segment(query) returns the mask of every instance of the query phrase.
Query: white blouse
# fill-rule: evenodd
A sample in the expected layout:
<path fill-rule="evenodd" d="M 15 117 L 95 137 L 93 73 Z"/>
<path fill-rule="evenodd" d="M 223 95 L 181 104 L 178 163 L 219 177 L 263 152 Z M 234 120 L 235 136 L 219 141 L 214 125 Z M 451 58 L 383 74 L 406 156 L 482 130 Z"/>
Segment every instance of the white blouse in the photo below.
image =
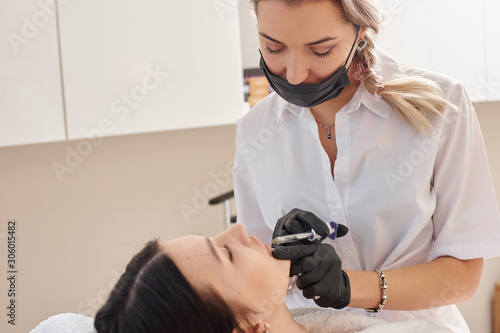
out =
<path fill-rule="evenodd" d="M 401 64 L 380 51 L 382 75 L 386 81 L 395 75 L 401 73 L 425 76 L 440 84 L 448 100 L 457 108 L 447 107 L 443 117 L 436 117 L 434 130 L 427 136 L 410 129 L 396 111 L 379 98 L 368 93 L 364 86 L 360 85 L 353 97 L 336 115 L 335 133 L 338 150 L 333 178 L 329 159 L 320 142 L 317 125 L 309 109 L 290 104 L 273 92 L 238 121 L 237 127 L 234 186 L 238 222 L 244 225 L 248 233 L 269 243 L 277 219 L 296 207 L 310 211 L 325 221 L 334 221 L 346 225 L 350 231 L 346 236 L 333 241 L 325 240 L 333 245 L 342 260 L 344 269 L 357 270 L 392 269 L 424 263 L 441 256 L 450 256 L 460 259 L 500 256 L 500 219 L 481 132 L 474 109 L 463 87 L 459 82 L 439 74 L 424 71 Z M 467 325 L 455 306 L 447 306 L 428 310 L 412 311 L 382 311 L 375 316 L 390 321 L 423 319 L 458 332 L 469 332 Z M 290 307 L 315 304 L 301 296 L 300 290 L 295 289 L 286 299 Z M 444 305 L 448 293 L 429 300 L 429 306 L 436 307 Z M 449 281 L 450 293 L 456 292 L 456 281 Z"/>

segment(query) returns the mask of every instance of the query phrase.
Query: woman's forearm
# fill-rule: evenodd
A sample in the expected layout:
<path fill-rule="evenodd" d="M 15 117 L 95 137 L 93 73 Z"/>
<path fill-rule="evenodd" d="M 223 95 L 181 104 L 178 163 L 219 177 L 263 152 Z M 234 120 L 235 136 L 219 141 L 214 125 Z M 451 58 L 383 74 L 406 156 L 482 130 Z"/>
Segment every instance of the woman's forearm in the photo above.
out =
<path fill-rule="evenodd" d="M 387 301 L 383 309 L 396 310 L 420 310 L 464 302 L 473 296 L 479 284 L 483 267 L 483 259 L 460 260 L 452 257 L 440 257 L 428 263 L 399 269 L 384 271 L 388 284 L 387 291 Z M 350 280 L 351 288 L 351 298 L 350 307 L 371 309 L 377 307 L 381 299 L 381 289 L 377 273 L 370 271 L 354 271 L 346 270 Z"/>

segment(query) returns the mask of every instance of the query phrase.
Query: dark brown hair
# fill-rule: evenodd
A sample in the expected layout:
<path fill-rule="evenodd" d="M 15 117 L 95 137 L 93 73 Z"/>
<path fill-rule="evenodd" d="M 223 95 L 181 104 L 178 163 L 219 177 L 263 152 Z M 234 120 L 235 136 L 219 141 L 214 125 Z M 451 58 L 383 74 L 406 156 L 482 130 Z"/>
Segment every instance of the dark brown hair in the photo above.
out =
<path fill-rule="evenodd" d="M 197 333 L 201 332 L 214 333 L 232 332 L 235 328 L 239 329 L 235 315 L 227 303 L 213 290 L 208 288 L 202 291 L 195 290 L 183 275 L 170 257 L 161 248 L 157 240 L 150 242 L 138 253 L 133 257 L 111 292 L 109 298 L 96 314 L 94 322 L 94 326 L 99 333 L 130 333 L 134 332 L 149 333 Z"/>

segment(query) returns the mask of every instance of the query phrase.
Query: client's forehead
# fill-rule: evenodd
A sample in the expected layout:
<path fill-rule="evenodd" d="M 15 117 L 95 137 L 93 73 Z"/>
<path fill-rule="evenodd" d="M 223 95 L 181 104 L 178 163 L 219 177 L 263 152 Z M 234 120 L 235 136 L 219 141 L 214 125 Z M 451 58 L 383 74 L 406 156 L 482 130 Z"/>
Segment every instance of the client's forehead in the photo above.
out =
<path fill-rule="evenodd" d="M 162 245 L 164 251 L 182 270 L 186 269 L 191 270 L 191 265 L 202 266 L 213 265 L 214 263 L 218 263 L 220 260 L 212 243 L 208 238 L 196 235 L 189 235 L 164 242 Z"/>
<path fill-rule="evenodd" d="M 194 287 L 200 287 L 214 280 L 214 276 L 220 267 L 220 263 L 216 258 L 210 245 L 209 240 L 205 237 L 193 235 L 189 235 L 164 242 L 161 244 L 165 252 L 175 263 L 184 276 L 191 282 Z"/>
<path fill-rule="evenodd" d="M 203 246 L 206 242 L 205 238 L 201 236 L 195 235 L 188 235 L 185 236 L 162 242 L 161 246 L 166 253 L 171 256 L 174 257 L 180 254 L 193 251 L 204 250 L 202 249 L 208 250 L 208 248 Z"/>

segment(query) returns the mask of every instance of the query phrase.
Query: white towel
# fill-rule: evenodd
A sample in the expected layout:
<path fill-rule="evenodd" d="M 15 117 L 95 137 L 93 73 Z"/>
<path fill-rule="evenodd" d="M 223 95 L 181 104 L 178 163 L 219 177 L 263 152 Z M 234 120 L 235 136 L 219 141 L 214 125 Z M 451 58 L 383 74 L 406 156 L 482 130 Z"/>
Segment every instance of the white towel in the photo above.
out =
<path fill-rule="evenodd" d="M 328 309 L 316 307 L 311 307 L 307 308 L 298 308 L 290 310 L 295 320 L 306 328 L 309 333 L 355 333 L 359 332 L 368 333 L 420 333 L 424 332 L 429 333 L 449 333 L 449 330 L 437 327 L 423 321 L 413 321 L 393 323 L 389 323 L 383 320 L 370 317 L 345 311 L 337 311 L 333 309 Z M 70 313 L 64 313 L 52 316 L 39 324 L 29 333 L 96 333 L 93 324 L 94 319 L 80 314 Z"/>
<path fill-rule="evenodd" d="M 42 322 L 35 327 L 30 333 L 97 333 L 93 325 L 94 319 L 80 314 L 72 313 L 64 313 L 52 316 Z"/>
<path fill-rule="evenodd" d="M 345 311 L 337 311 L 333 309 L 315 307 L 299 308 L 291 309 L 290 311 L 296 321 L 305 327 L 309 333 L 355 333 L 359 332 L 368 333 L 420 333 L 424 332 L 429 333 L 448 333 L 452 331 L 444 328 L 440 328 L 421 320 L 392 323 L 379 319 Z"/>

